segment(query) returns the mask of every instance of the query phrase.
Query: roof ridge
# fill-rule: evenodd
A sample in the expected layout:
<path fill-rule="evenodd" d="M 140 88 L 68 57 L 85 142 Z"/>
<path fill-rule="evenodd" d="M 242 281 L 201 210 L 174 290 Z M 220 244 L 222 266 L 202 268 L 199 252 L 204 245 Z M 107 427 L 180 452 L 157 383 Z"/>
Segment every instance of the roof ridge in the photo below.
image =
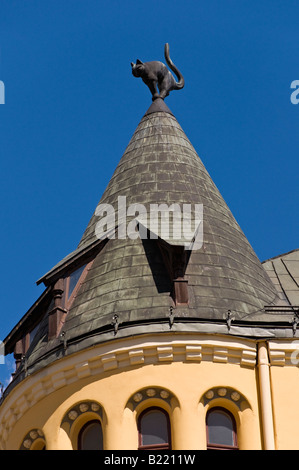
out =
<path fill-rule="evenodd" d="M 299 248 L 293 250 L 291 250 L 288 252 L 286 252 L 282 254 L 269 258 L 263 261 L 262 262 L 263 265 L 265 263 L 271 261 L 275 259 L 282 258 L 282 257 L 295 252 L 299 251 Z"/>

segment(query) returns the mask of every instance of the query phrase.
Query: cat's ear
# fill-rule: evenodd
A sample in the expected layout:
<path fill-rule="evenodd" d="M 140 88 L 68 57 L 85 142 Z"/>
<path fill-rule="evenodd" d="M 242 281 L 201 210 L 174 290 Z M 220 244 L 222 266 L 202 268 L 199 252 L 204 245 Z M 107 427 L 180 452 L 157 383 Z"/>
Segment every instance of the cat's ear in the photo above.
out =
<path fill-rule="evenodd" d="M 137 58 L 136 64 L 141 65 L 143 65 L 143 62 L 138 59 Z"/>
<path fill-rule="evenodd" d="M 131 63 L 131 67 L 134 67 L 135 65 L 132 61 Z"/>

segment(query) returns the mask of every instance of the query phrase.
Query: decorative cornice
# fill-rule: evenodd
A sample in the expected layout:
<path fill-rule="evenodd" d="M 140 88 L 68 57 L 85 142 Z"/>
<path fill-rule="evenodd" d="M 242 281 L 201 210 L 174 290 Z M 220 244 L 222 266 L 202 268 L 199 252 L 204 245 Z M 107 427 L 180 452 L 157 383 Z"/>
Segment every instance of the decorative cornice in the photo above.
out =
<path fill-rule="evenodd" d="M 115 371 L 116 372 L 128 367 L 137 367 L 152 364 L 165 364 L 175 362 L 187 362 L 199 363 L 203 361 L 237 364 L 242 367 L 254 368 L 256 363 L 256 342 L 249 340 L 222 336 L 189 334 L 181 333 L 174 336 L 169 334 L 149 335 L 134 337 L 130 339 L 116 340 L 70 355 L 58 360 L 44 369 L 28 376 L 11 391 L 0 407 L 0 433 L 3 445 L 15 423 L 34 405 L 48 395 L 81 379 L 103 375 L 107 372 Z"/>
<path fill-rule="evenodd" d="M 271 366 L 288 366 L 299 367 L 299 339 L 295 339 L 291 341 L 275 340 L 271 340 L 268 342 L 269 358 Z"/>

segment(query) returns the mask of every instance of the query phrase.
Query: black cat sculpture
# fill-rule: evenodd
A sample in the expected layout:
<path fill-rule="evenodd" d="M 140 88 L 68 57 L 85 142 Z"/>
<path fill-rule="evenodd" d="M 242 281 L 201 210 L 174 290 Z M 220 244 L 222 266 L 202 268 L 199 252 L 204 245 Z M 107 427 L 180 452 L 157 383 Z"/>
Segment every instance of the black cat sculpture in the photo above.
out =
<path fill-rule="evenodd" d="M 169 53 L 169 44 L 165 43 L 164 53 L 167 64 L 177 77 L 178 81 L 177 82 L 164 63 L 157 61 L 146 62 L 144 63 L 137 58 L 136 64 L 131 61 L 132 73 L 135 77 L 141 77 L 144 83 L 147 85 L 151 92 L 153 101 L 159 98 L 163 99 L 168 96 L 170 91 L 184 88 L 184 78 L 170 58 Z"/>

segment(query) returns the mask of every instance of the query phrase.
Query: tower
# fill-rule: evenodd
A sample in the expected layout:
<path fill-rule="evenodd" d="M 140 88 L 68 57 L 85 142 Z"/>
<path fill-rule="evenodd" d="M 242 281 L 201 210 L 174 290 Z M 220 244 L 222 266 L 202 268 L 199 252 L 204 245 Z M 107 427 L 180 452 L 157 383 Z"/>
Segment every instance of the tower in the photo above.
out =
<path fill-rule="evenodd" d="M 214 448 L 265 449 L 275 448 L 274 421 L 278 437 L 286 425 L 282 413 L 287 404 L 280 401 L 286 377 L 295 386 L 297 381 L 296 364 L 289 355 L 296 351 L 298 283 L 294 281 L 294 295 L 291 301 L 284 289 L 278 289 L 279 275 L 274 282 L 274 264 L 261 264 L 178 121 L 161 97 L 153 93 L 153 101 L 138 125 L 76 249 L 57 264 L 37 282 L 45 285 L 44 292 L 5 339 L 6 352 L 15 354 L 16 370 L 12 381 L 5 391 L 0 408 L 1 448 L 6 449 L 81 449 L 92 448 L 109 450 L 166 449 L 180 450 Z M 219 424 L 228 431 L 222 435 L 216 434 Z M 298 263 L 296 251 L 289 259 Z"/>

